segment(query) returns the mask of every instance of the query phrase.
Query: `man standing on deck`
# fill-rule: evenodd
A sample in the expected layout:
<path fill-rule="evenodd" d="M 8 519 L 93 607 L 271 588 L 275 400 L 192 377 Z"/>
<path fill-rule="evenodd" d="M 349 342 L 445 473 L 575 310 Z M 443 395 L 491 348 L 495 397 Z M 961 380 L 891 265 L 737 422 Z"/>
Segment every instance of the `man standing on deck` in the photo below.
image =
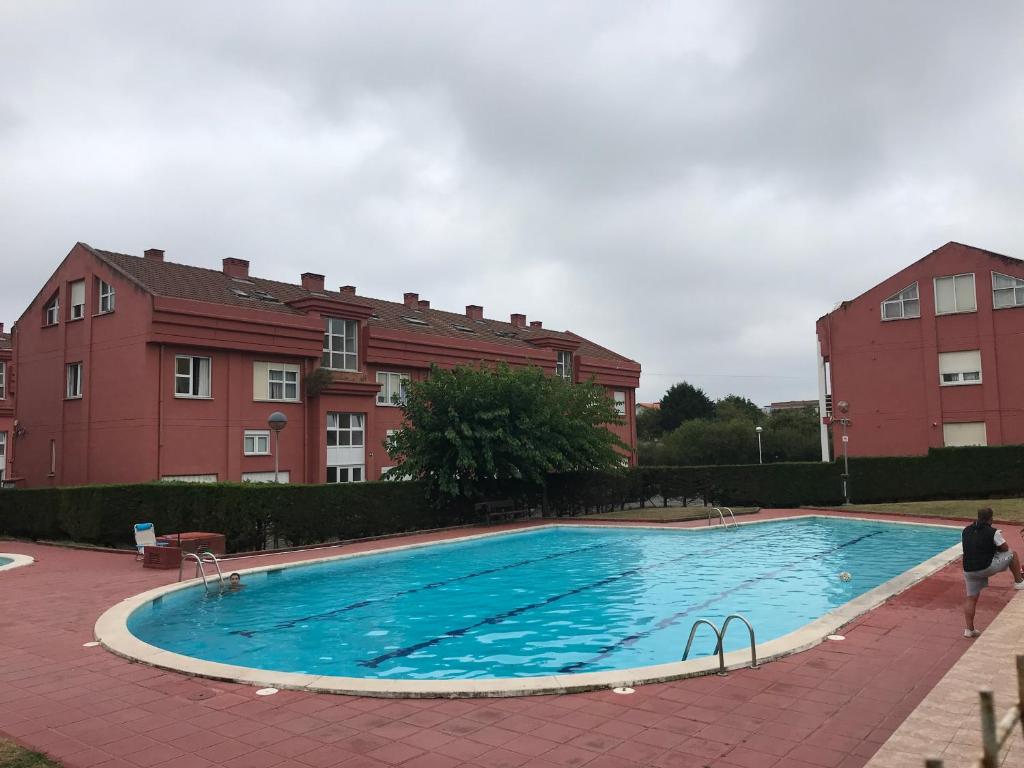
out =
<path fill-rule="evenodd" d="M 976 522 L 966 527 L 962 532 L 963 566 L 967 597 L 964 604 L 965 628 L 963 637 L 974 638 L 981 633 L 974 628 L 975 612 L 980 591 L 988 585 L 988 577 L 1009 568 L 1015 582 L 1015 589 L 1024 589 L 1024 578 L 1017 553 L 1010 551 L 1001 531 L 992 527 L 993 512 L 990 507 L 978 510 Z"/>

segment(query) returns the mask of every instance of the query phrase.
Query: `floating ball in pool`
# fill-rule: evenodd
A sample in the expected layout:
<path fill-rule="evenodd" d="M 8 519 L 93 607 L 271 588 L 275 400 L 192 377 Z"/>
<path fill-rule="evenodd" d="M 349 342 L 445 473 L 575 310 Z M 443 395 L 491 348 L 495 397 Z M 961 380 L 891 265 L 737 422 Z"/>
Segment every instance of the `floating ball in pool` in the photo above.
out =
<path fill-rule="evenodd" d="M 839 574 L 839 579 L 844 582 L 848 582 L 852 579 L 852 575 L 846 571 L 844 571 Z"/>

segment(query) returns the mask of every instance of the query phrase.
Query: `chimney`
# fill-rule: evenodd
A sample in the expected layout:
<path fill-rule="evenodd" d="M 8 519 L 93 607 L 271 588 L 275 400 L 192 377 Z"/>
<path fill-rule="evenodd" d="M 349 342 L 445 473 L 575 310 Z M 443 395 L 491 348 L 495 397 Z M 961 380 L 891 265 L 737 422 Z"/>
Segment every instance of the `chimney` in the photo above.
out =
<path fill-rule="evenodd" d="M 430 300 L 418 300 L 418 308 L 422 310 L 430 309 Z"/>
<path fill-rule="evenodd" d="M 3 333 L 4 331 L 4 323 L 2 322 L 0 322 L 0 333 Z"/>
<path fill-rule="evenodd" d="M 351 285 L 344 285 L 339 287 L 339 292 L 346 295 L 350 295 L 354 296 L 356 293 L 356 287 Z"/>
<path fill-rule="evenodd" d="M 301 283 L 303 288 L 310 291 L 323 291 L 325 278 L 324 275 L 309 272 L 301 274 Z"/>
<path fill-rule="evenodd" d="M 540 329 L 544 326 L 542 326 L 542 321 L 530 321 L 529 326 L 530 328 L 535 329 Z"/>
<path fill-rule="evenodd" d="M 223 273 L 231 277 L 248 278 L 249 263 L 247 260 L 229 257 L 223 259 L 222 263 L 223 267 Z"/>
<path fill-rule="evenodd" d="M 526 317 L 524 314 L 512 313 L 510 317 L 510 321 L 513 326 L 517 328 L 526 328 Z"/>
<path fill-rule="evenodd" d="M 160 249 L 151 248 L 144 251 L 144 258 L 147 260 L 160 261 L 164 261 L 164 250 Z"/>
<path fill-rule="evenodd" d="M 476 320 L 483 320 L 483 307 L 478 305 L 466 305 L 466 315 L 469 319 Z"/>
<path fill-rule="evenodd" d="M 418 293 L 406 292 L 404 295 L 404 304 L 407 308 L 414 309 L 418 309 Z"/>

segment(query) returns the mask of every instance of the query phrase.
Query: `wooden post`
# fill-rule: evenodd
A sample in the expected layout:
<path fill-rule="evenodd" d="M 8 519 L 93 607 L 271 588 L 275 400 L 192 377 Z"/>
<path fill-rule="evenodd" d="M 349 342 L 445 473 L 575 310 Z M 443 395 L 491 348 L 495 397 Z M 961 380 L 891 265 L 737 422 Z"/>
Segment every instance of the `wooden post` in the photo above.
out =
<path fill-rule="evenodd" d="M 998 741 L 996 729 L 996 720 L 993 691 L 989 690 L 983 690 L 979 692 L 983 753 L 981 764 L 982 768 L 998 768 Z"/>

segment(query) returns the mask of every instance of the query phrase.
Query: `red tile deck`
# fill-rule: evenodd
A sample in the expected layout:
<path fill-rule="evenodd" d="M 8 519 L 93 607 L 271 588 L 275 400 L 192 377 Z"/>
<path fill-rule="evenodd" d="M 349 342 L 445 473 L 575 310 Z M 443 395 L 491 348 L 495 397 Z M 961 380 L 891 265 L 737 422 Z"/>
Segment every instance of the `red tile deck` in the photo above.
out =
<path fill-rule="evenodd" d="M 498 699 L 375 699 L 289 691 L 258 698 L 253 687 L 188 677 L 124 660 L 99 647 L 85 648 L 99 613 L 123 598 L 176 579 L 175 573 L 145 570 L 129 556 L 2 541 L 0 550 L 33 555 L 38 563 L 0 575 L 0 734 L 52 756 L 70 768 L 388 768 L 628 768 L 638 766 L 738 768 L 855 768 L 862 767 L 970 645 L 961 635 L 962 578 L 956 562 L 843 628 L 845 642 L 830 642 L 754 670 L 639 687 L 628 697 L 604 691 L 557 696 Z M 465 530 L 236 561 L 238 568 L 466 535 Z M 982 630 L 1014 594 L 1008 579 L 995 578 L 980 602 L 978 619 Z M 1022 548 L 1016 529 L 1003 528 L 1013 548 Z M 806 512 L 774 511 L 757 515 L 762 519 Z"/>

